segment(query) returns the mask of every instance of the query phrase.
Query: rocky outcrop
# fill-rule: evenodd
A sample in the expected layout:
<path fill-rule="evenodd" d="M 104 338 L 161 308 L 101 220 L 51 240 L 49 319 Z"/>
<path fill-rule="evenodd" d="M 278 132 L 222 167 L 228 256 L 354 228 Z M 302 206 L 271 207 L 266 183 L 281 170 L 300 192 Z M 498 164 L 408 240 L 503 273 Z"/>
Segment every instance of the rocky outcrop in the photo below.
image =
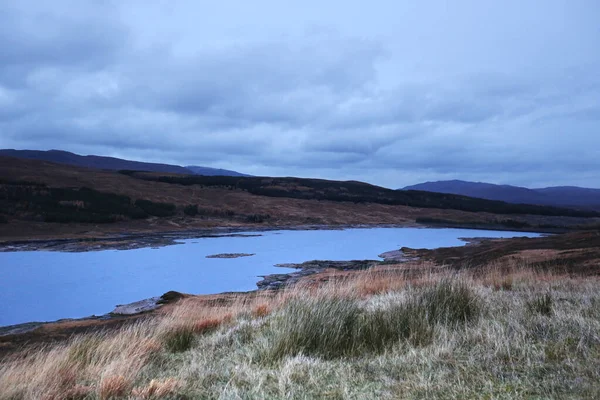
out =
<path fill-rule="evenodd" d="M 345 271 L 366 269 L 371 267 L 380 263 L 380 261 L 372 260 L 335 261 L 334 261 L 315 260 L 297 264 L 290 263 L 286 264 L 276 264 L 277 267 L 300 269 L 299 271 L 286 274 L 273 274 L 260 277 L 264 278 L 256 284 L 260 290 L 279 289 L 292 284 L 296 283 L 301 279 L 307 276 L 317 274 L 329 269 L 333 269 Z"/>
<path fill-rule="evenodd" d="M 117 305 L 115 309 L 109 314 L 116 315 L 134 315 L 154 310 L 165 304 L 174 302 L 184 297 L 184 295 L 175 291 L 169 291 L 159 297 L 154 297 L 123 305 Z"/>
<path fill-rule="evenodd" d="M 403 262 L 414 261 L 419 258 L 412 256 L 406 252 L 407 248 L 403 248 L 399 250 L 388 251 L 377 256 L 383 258 L 385 262 Z"/>

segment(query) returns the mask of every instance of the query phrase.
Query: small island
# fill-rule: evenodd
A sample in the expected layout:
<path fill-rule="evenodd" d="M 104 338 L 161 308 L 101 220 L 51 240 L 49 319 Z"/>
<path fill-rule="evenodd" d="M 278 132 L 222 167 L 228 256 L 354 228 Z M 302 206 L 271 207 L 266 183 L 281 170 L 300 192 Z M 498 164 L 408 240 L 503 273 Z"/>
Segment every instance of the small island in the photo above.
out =
<path fill-rule="evenodd" d="M 219 254 L 209 255 L 205 257 L 208 258 L 219 258 L 228 259 L 233 258 L 248 257 L 256 255 L 253 253 L 221 253 L 223 254 Z"/>

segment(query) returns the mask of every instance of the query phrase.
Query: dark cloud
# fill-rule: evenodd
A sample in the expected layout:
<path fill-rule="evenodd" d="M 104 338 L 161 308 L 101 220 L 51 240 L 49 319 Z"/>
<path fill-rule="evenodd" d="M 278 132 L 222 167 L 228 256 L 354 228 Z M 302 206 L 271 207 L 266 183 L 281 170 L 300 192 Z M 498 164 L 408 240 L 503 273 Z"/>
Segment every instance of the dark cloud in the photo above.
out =
<path fill-rule="evenodd" d="M 561 5 L 557 0 L 546 3 L 544 10 L 512 0 L 492 9 L 473 1 L 460 1 L 447 10 L 427 3 L 412 7 L 387 0 L 360 7 L 355 3 L 318 4 L 312 0 L 293 10 L 274 1 L 260 0 L 251 6 L 226 1 L 206 8 L 190 1 L 163 3 L 101 1 L 90 3 L 61 0 L 46 4 L 28 0 L 0 6 L 0 147 L 58 149 L 181 164 L 199 164 L 240 170 L 251 174 L 311 176 L 340 179 L 358 179 L 393 187 L 427 180 L 460 178 L 538 186 L 557 184 L 597 185 L 593 172 L 600 168 L 600 110 L 600 56 L 595 49 L 600 39 L 597 23 L 600 9 L 595 2 Z"/>

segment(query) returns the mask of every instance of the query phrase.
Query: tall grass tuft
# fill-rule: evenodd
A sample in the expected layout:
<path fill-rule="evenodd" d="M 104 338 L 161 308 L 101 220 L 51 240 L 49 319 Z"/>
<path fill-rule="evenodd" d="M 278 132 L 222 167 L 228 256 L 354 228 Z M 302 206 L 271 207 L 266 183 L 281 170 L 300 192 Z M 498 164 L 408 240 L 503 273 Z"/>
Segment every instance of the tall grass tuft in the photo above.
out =
<path fill-rule="evenodd" d="M 144 399 L 163 399 L 168 396 L 173 394 L 181 384 L 179 381 L 173 378 L 167 378 L 169 379 L 162 380 L 152 379 L 147 386 L 133 389 L 132 393 L 135 398 Z"/>
<path fill-rule="evenodd" d="M 433 323 L 440 323 L 450 325 L 457 325 L 477 320 L 481 313 L 481 300 L 467 284 L 465 281 L 449 278 L 445 278 L 421 294 L 419 301 L 420 304 L 425 310 L 428 320 Z"/>
<path fill-rule="evenodd" d="M 411 297 L 408 301 L 372 310 L 361 307 L 359 300 L 352 297 L 319 297 L 315 298 L 292 298 L 274 319 L 270 327 L 273 344 L 268 351 L 271 359 L 275 359 L 302 354 L 327 358 L 334 358 L 355 356 L 367 353 L 380 353 L 404 339 L 415 346 L 423 346 L 431 343 L 433 336 L 433 324 L 427 319 L 427 311 L 417 299 Z"/>
<path fill-rule="evenodd" d="M 526 306 L 529 312 L 548 316 L 552 314 L 553 308 L 553 302 L 552 295 L 548 292 L 544 294 L 536 296 L 532 299 L 526 302 Z"/>
<path fill-rule="evenodd" d="M 360 323 L 355 326 L 357 347 L 366 352 L 374 352 L 379 353 L 385 350 L 400 340 L 405 340 L 415 346 L 424 346 L 430 344 L 433 339 L 433 325 L 427 320 L 425 309 L 418 304 L 414 299 L 411 299 L 404 303 L 394 304 L 384 308 L 380 308 L 363 313 Z"/>
<path fill-rule="evenodd" d="M 176 353 L 182 352 L 186 351 L 190 349 L 193 343 L 194 337 L 194 327 L 185 325 L 180 326 L 176 326 L 169 330 L 166 330 L 162 335 L 162 341 L 165 347 L 169 352 Z"/>
<path fill-rule="evenodd" d="M 351 355 L 356 349 L 356 345 L 354 336 L 355 326 L 359 321 L 361 316 L 361 310 L 356 299 L 339 297 L 317 297 L 313 298 L 295 298 L 290 300 L 276 317 L 271 326 L 274 340 L 270 353 L 272 358 L 281 358 L 288 355 L 304 354 L 321 356 L 325 358 L 332 358 Z"/>
<path fill-rule="evenodd" d="M 99 398 L 102 400 L 106 400 L 124 397 L 130 390 L 131 384 L 124 376 L 118 375 L 109 375 L 101 379 L 100 384 L 98 391 Z"/>

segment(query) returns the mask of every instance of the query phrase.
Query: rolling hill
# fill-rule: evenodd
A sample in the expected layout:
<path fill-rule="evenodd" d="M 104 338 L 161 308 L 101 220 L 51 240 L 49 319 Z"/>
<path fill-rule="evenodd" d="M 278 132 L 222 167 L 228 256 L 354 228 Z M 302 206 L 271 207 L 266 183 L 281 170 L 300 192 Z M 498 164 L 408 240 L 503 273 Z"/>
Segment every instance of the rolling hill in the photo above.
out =
<path fill-rule="evenodd" d="M 531 204 L 551 206 L 564 206 L 600 209 L 600 189 L 593 189 L 570 186 L 532 189 L 522 187 L 506 185 L 500 185 L 478 182 L 472 182 L 456 180 L 446 181 L 428 182 L 405 187 L 401 190 L 415 190 L 460 195 L 485 199 L 502 201 L 517 204 Z"/>
<path fill-rule="evenodd" d="M 198 175 L 209 176 L 251 176 L 249 175 L 230 170 L 213 168 L 200 166 L 187 166 L 185 167 L 193 173 Z"/>
<path fill-rule="evenodd" d="M 18 158 L 39 160 L 64 164 L 80 167 L 107 170 L 129 170 L 153 172 L 185 174 L 192 174 L 213 176 L 217 175 L 230 176 L 245 176 L 235 171 L 197 166 L 184 167 L 177 165 L 134 161 L 111 157 L 91 155 L 84 156 L 69 152 L 60 150 L 51 150 L 47 151 L 29 150 L 0 149 L 0 156 L 5 156 Z"/>
<path fill-rule="evenodd" d="M 318 225 L 334 226 L 361 225 L 427 225 L 492 229 L 550 230 L 597 229 L 600 223 L 600 212 L 539 205 L 516 204 L 457 195 L 419 191 L 398 191 L 355 181 L 339 181 L 286 177 L 207 176 L 143 171 L 87 168 L 41 160 L 0 156 L 0 241 L 28 239 L 94 238 L 138 232 L 149 233 L 233 227 L 238 228 L 259 225 L 272 227 Z"/>

